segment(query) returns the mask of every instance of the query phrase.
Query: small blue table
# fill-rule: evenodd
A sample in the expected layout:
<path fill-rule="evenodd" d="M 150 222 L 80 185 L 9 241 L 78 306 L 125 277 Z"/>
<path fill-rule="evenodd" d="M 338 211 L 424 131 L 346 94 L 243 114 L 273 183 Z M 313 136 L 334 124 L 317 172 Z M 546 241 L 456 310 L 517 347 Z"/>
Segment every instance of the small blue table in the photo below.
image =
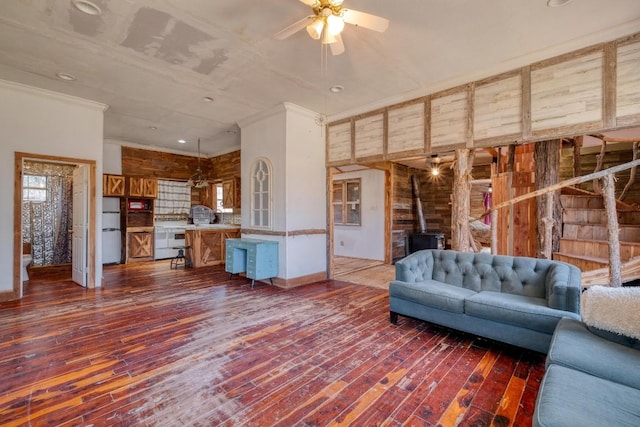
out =
<path fill-rule="evenodd" d="M 277 276 L 278 272 L 278 242 L 274 241 L 245 238 L 233 238 L 225 240 L 225 271 L 231 274 L 229 278 L 238 273 L 246 272 L 246 277 L 252 279 L 251 289 L 253 288 L 255 280 L 269 279 L 271 284 L 273 284 L 272 278 Z"/>

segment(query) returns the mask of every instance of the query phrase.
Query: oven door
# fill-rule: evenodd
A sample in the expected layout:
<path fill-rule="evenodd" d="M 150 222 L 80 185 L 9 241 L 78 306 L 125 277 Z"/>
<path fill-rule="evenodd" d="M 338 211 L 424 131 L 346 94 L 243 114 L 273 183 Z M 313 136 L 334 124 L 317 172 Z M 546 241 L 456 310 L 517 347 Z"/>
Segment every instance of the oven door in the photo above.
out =
<path fill-rule="evenodd" d="M 178 230 L 173 230 L 168 233 L 167 243 L 167 247 L 170 248 L 180 247 L 185 246 L 185 229 L 180 229 Z"/>

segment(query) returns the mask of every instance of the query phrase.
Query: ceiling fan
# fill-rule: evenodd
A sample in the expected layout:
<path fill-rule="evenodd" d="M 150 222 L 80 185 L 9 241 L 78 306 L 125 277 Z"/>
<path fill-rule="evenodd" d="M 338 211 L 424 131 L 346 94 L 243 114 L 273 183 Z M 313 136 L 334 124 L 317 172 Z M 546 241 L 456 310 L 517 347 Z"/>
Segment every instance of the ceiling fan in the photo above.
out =
<path fill-rule="evenodd" d="M 314 39 L 320 39 L 322 44 L 329 44 L 333 55 L 338 55 L 344 52 L 345 48 L 342 40 L 341 33 L 344 28 L 345 23 L 363 27 L 369 29 L 380 32 L 384 32 L 387 28 L 389 24 L 389 20 L 375 15 L 351 9 L 347 9 L 342 7 L 343 0 L 298 0 L 312 8 L 313 14 L 302 19 L 285 28 L 273 36 L 277 39 L 283 40 L 306 27 L 308 34 Z"/>

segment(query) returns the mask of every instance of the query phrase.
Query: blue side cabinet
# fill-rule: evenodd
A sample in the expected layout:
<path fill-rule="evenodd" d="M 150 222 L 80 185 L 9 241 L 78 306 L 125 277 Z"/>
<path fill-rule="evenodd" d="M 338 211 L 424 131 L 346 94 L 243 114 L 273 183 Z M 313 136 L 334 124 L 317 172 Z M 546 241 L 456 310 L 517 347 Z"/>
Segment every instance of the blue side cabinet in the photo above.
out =
<path fill-rule="evenodd" d="M 242 238 L 225 239 L 225 271 L 230 273 L 230 278 L 234 274 L 246 272 L 246 277 L 252 279 L 251 287 L 253 288 L 255 280 L 270 279 L 271 284 L 273 284 L 272 278 L 277 276 L 278 272 L 278 242 L 266 240 Z"/>

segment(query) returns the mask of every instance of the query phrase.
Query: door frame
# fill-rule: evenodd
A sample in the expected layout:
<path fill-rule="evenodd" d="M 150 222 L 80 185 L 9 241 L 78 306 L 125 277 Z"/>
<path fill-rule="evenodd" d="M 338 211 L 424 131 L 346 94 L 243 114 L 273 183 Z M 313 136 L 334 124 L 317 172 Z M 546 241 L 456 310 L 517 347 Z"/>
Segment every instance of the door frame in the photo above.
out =
<path fill-rule="evenodd" d="M 22 184 L 23 160 L 43 161 L 72 164 L 84 164 L 89 166 L 88 201 L 89 206 L 88 225 L 89 229 L 88 236 L 87 269 L 88 279 L 87 288 L 95 288 L 96 256 L 95 258 L 96 236 L 95 228 L 96 222 L 96 160 L 91 160 L 47 155 L 19 152 L 15 152 L 14 177 L 14 233 L 13 252 L 14 256 L 13 263 L 13 299 L 21 299 L 23 295 L 23 283 L 21 282 L 22 256 Z"/>

